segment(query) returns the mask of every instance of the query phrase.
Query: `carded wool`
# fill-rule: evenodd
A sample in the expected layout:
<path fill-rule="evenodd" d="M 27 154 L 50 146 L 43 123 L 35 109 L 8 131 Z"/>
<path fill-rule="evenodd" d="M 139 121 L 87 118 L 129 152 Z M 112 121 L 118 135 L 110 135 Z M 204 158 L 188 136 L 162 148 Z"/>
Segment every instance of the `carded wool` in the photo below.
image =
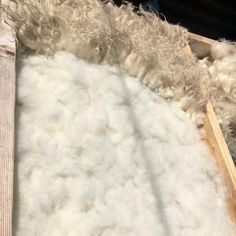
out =
<path fill-rule="evenodd" d="M 82 236 L 109 235 L 126 236 L 130 235 L 161 236 L 180 235 L 185 236 L 198 235 L 231 236 L 235 235 L 235 227 L 229 217 L 227 210 L 227 193 L 214 162 L 207 149 L 200 139 L 197 129 L 176 103 L 164 100 L 158 95 L 145 88 L 138 79 L 129 76 L 117 66 L 111 66 L 90 64 L 66 52 L 57 52 L 54 57 L 35 56 L 23 57 L 19 63 L 17 83 L 18 88 L 17 99 L 16 180 L 14 219 L 14 232 L 16 236 Z"/>

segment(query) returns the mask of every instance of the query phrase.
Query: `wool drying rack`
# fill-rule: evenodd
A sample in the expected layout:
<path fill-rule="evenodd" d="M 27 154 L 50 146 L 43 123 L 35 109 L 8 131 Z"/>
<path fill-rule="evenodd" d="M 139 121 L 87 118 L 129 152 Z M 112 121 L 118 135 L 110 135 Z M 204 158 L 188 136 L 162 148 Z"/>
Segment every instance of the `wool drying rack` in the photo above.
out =
<path fill-rule="evenodd" d="M 15 148 L 14 144 L 15 136 L 15 109 L 16 87 L 16 39 L 10 32 L 10 30 L 0 30 L 0 236 L 12 236 L 12 219 L 13 205 L 14 165 L 14 152 Z M 236 170 L 232 159 L 216 118 L 214 111 L 210 102 L 206 105 L 206 119 L 204 128 L 206 132 L 206 142 L 212 155 L 215 159 L 220 172 L 224 177 L 225 183 L 229 192 L 229 212 L 232 219 L 236 224 Z M 210 49 L 210 45 L 216 42 L 216 41 L 194 34 L 190 34 L 190 39 L 189 44 L 186 48 L 187 52 L 198 54 L 198 56 L 205 56 Z"/>

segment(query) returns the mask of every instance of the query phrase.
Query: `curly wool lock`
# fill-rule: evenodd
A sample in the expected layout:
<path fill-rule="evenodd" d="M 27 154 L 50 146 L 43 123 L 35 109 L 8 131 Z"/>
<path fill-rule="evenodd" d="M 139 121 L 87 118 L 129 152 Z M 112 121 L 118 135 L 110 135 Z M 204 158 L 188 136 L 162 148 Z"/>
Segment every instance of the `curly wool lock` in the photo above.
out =
<path fill-rule="evenodd" d="M 7 13 L 11 23 L 13 25 L 21 44 L 25 50 L 50 55 L 57 51 L 62 50 L 72 53 L 81 58 L 91 62 L 105 64 L 117 64 L 131 75 L 137 77 L 146 85 L 151 89 L 157 92 L 162 96 L 168 99 L 178 101 L 184 111 L 187 111 L 191 118 L 199 124 L 199 120 L 202 116 L 205 106 L 207 100 L 210 99 L 214 106 L 218 117 L 222 118 L 221 126 L 228 143 L 235 143 L 234 129 L 236 106 L 230 99 L 226 107 L 220 105 L 220 101 L 224 101 L 228 100 L 229 93 L 225 92 L 218 80 L 210 76 L 206 68 L 203 68 L 194 56 L 189 54 L 183 50 L 188 38 L 188 34 L 187 30 L 179 26 L 175 26 L 162 21 L 152 13 L 143 12 L 140 8 L 140 15 L 134 14 L 132 5 L 123 5 L 119 8 L 114 6 L 110 3 L 105 5 L 98 0 L 41 0 L 36 2 L 32 0 L 12 0 L 15 4 L 15 8 L 4 8 Z M 202 124 L 202 119 L 200 119 L 200 124 Z"/>
<path fill-rule="evenodd" d="M 131 5 L 123 6 L 120 8 L 115 7 L 110 4 L 104 5 L 99 1 L 94 0 L 74 1 L 65 1 L 61 2 L 48 0 L 36 2 L 30 0 L 22 2 L 16 1 L 16 10 L 7 12 L 11 20 L 15 24 L 14 26 L 21 44 L 26 48 L 40 53 L 49 55 L 59 50 L 65 50 L 91 62 L 107 64 L 118 64 L 132 75 L 137 76 L 150 88 L 158 91 L 165 97 L 181 101 L 184 110 L 189 110 L 189 113 L 202 110 L 205 103 L 206 98 L 202 96 L 204 89 L 201 85 L 204 81 L 205 76 L 199 76 L 204 71 L 199 67 L 195 69 L 196 60 L 193 56 L 189 55 L 182 51 L 188 36 L 186 30 L 178 26 L 174 26 L 162 21 L 150 13 L 146 13 L 142 12 L 143 16 L 139 16 L 134 13 Z M 195 77 L 201 78 L 202 83 L 196 82 Z"/>

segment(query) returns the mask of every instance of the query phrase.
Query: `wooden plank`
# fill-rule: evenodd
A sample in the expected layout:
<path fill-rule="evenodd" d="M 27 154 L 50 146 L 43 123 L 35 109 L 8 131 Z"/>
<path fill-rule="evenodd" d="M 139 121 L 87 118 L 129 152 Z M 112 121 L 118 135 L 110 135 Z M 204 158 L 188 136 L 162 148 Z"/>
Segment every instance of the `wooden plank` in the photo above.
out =
<path fill-rule="evenodd" d="M 191 33 L 189 33 L 190 39 L 193 40 L 194 40 L 198 42 L 204 43 L 210 45 L 211 45 L 217 42 L 218 41 L 202 36 L 197 34 Z"/>
<path fill-rule="evenodd" d="M 210 152 L 216 161 L 217 166 L 220 172 L 224 179 L 226 186 L 228 190 L 228 203 L 229 213 L 232 221 L 236 223 L 236 169 L 231 155 L 228 148 L 221 130 L 216 116 L 210 101 L 206 106 L 206 116 L 205 120 L 204 129 L 206 134 L 205 141 L 209 148 Z M 194 37 L 194 40 L 203 40 L 198 42 L 201 43 L 208 44 L 209 48 L 212 44 L 218 42 L 198 35 L 193 34 L 189 37 Z M 192 53 L 192 48 L 188 45 L 183 49 L 188 53 Z"/>
<path fill-rule="evenodd" d="M 16 40 L 11 31 L 10 26 L 5 23 L 5 14 L 1 15 L 0 34 L 0 236 L 12 236 L 13 201 L 14 163 L 14 154 L 15 114 L 15 88 L 16 90 L 15 81 L 16 76 L 15 72 Z M 7 0 L 2 0 L 2 5 L 7 5 L 10 7 L 15 7 L 14 3 Z"/>
<path fill-rule="evenodd" d="M 193 33 L 189 33 L 189 39 L 190 37 L 189 44 L 193 53 L 197 55 L 199 58 L 203 58 L 208 56 L 210 55 L 211 45 L 212 45 L 218 42 L 212 39 L 207 38 L 203 36 L 198 35 Z"/>
<path fill-rule="evenodd" d="M 232 219 L 236 224 L 236 170 L 230 153 L 228 147 L 226 143 L 219 125 L 211 103 L 209 102 L 207 105 L 207 110 L 205 123 L 204 127 L 206 134 L 206 140 L 205 140 L 208 145 L 210 151 L 214 157 L 216 161 L 219 170 L 224 177 L 225 183 L 228 189 L 229 195 L 229 212 Z"/>
<path fill-rule="evenodd" d="M 14 129 L 15 95 L 15 55 L 16 51 L 15 46 L 15 41 L 11 34 L 7 32 L 2 31 L 0 34 L 0 236 L 12 236 L 12 221 L 13 199 L 13 187 L 14 165 Z"/>

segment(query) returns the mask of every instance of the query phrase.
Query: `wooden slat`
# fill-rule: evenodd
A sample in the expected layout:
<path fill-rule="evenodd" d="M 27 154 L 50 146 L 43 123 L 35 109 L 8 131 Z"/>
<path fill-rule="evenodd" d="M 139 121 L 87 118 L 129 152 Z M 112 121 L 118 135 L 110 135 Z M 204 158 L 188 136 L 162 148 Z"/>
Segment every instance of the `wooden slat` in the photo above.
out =
<path fill-rule="evenodd" d="M 228 190 L 229 195 L 228 203 L 229 213 L 232 221 L 236 223 L 236 169 L 231 155 L 228 148 L 221 130 L 216 116 L 210 101 L 206 106 L 206 116 L 205 121 L 204 128 L 206 135 L 205 141 L 209 148 L 210 152 L 215 159 L 218 167 L 219 171 L 224 178 L 225 184 Z M 218 42 L 198 35 L 192 34 L 191 33 L 190 37 L 194 37 L 194 40 L 199 42 L 199 46 L 202 42 L 204 44 L 208 44 L 209 49 L 212 44 Z M 192 48 L 188 45 L 183 49 L 188 53 L 192 53 Z"/>
<path fill-rule="evenodd" d="M 230 153 L 222 133 L 215 114 L 212 106 L 210 102 L 207 105 L 207 110 L 205 123 L 204 128 L 206 132 L 206 142 L 208 145 L 210 151 L 214 157 L 216 161 L 219 170 L 224 177 L 225 183 L 228 189 L 229 195 L 229 211 L 232 219 L 236 224 L 236 170 Z"/>
<path fill-rule="evenodd" d="M 14 164 L 14 122 L 15 100 L 15 42 L 10 33 L 0 32 L 0 236 L 12 236 L 12 220 L 13 198 L 13 186 Z"/>
<path fill-rule="evenodd" d="M 11 27 L 4 22 L 6 18 L 4 14 L 1 16 L 0 33 L 0 236 L 12 236 L 12 226 L 13 204 L 13 189 L 14 167 L 14 139 L 15 129 L 14 125 L 15 111 L 15 76 L 15 66 L 16 46 L 16 42 L 15 38 L 11 32 Z M 15 7 L 14 2 L 10 2 L 9 0 L 2 0 L 2 5 L 6 5 L 10 7 Z"/>
<path fill-rule="evenodd" d="M 218 42 L 218 41 L 211 39 L 192 33 L 189 34 L 190 40 L 190 42 L 189 42 L 192 52 L 198 56 L 199 58 L 203 58 L 209 56 L 211 48 L 211 44 L 212 45 Z"/>
<path fill-rule="evenodd" d="M 217 42 L 218 41 L 202 36 L 197 34 L 191 33 L 189 33 L 189 35 L 191 39 L 192 40 L 193 40 L 203 43 L 210 45 L 211 45 Z"/>

